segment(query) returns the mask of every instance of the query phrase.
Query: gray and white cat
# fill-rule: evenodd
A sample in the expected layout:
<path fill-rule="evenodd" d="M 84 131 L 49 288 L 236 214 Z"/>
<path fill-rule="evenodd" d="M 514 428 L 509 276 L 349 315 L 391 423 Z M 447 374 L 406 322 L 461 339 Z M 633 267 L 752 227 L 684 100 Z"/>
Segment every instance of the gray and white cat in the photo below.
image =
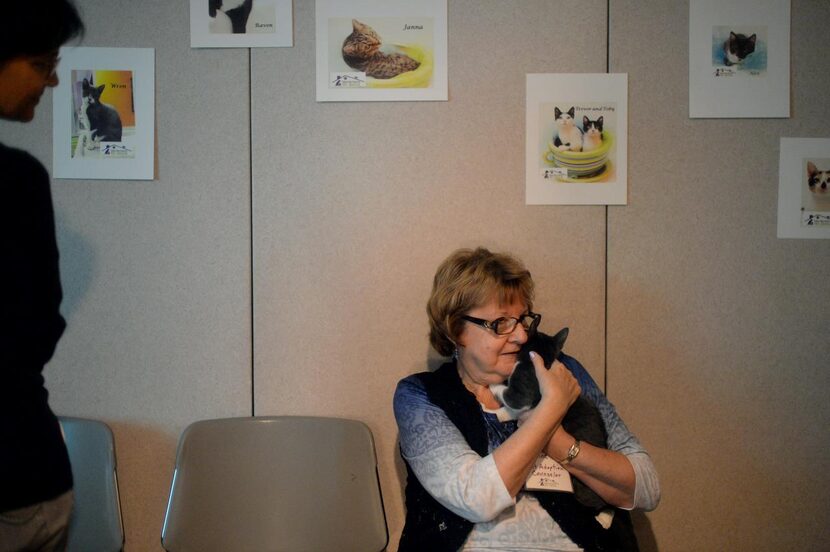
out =
<path fill-rule="evenodd" d="M 79 132 L 75 150 L 75 156 L 83 156 L 87 152 L 98 149 L 101 142 L 120 142 L 122 138 L 122 122 L 120 116 L 115 108 L 100 101 L 100 97 L 104 90 L 106 85 L 94 86 L 92 79 L 83 79 L 82 86 L 82 102 L 78 112 Z"/>
<path fill-rule="evenodd" d="M 756 33 L 748 37 L 743 34 L 735 33 L 730 31 L 730 37 L 724 42 L 723 49 L 723 61 L 726 66 L 736 65 L 741 63 L 751 54 L 755 51 L 756 37 Z"/>
<path fill-rule="evenodd" d="M 542 357 L 545 367 L 549 370 L 554 360 L 559 357 L 569 332 L 569 328 L 564 328 L 552 337 L 539 332 L 529 337 L 527 342 L 523 345 L 513 372 L 507 381 L 507 385 L 491 385 L 490 389 L 503 406 L 500 419 L 505 420 L 504 412 L 510 414 L 510 419 L 517 419 L 538 404 L 541 399 L 541 394 L 533 365 L 528 353 L 532 350 Z M 562 421 L 562 427 L 574 438 L 601 448 L 607 448 L 607 431 L 598 408 L 587 398 L 581 395 L 571 406 Z M 605 501 L 578 479 L 573 478 L 574 493 L 579 502 L 598 511 L 607 507 Z"/>
<path fill-rule="evenodd" d="M 572 107 L 566 112 L 561 111 L 558 107 L 555 107 L 555 117 L 556 131 L 554 134 L 554 144 L 560 151 L 575 151 L 577 152 L 582 150 L 582 132 L 576 125 L 574 119 L 576 108 Z"/>
<path fill-rule="evenodd" d="M 84 111 L 89 122 L 89 128 L 92 138 L 98 141 L 115 142 L 120 142 L 122 138 L 122 122 L 116 108 L 99 101 L 106 85 L 94 86 L 92 80 L 84 79 L 82 84 L 83 98 L 82 110 Z"/>
<path fill-rule="evenodd" d="M 390 79 L 402 73 L 415 70 L 420 66 L 419 62 L 401 53 L 385 53 L 380 51 L 382 44 L 382 39 L 372 27 L 353 18 L 353 32 L 346 37 L 342 46 L 342 56 L 347 65 L 364 73 L 368 76 L 379 79 Z"/>

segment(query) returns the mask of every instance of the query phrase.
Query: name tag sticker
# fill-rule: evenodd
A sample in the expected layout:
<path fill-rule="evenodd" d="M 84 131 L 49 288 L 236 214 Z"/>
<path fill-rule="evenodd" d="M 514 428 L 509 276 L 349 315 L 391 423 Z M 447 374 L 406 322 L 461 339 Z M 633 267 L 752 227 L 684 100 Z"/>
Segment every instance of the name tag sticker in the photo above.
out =
<path fill-rule="evenodd" d="M 537 459 L 534 466 L 529 475 L 525 484 L 525 489 L 530 490 L 557 491 L 573 493 L 573 487 L 570 474 L 560 464 L 543 453 Z"/>

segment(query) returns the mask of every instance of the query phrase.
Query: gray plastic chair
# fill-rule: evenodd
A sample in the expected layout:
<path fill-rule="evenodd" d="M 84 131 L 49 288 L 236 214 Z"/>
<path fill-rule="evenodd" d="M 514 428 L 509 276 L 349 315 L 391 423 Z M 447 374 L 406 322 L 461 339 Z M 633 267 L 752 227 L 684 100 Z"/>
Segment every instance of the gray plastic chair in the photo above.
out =
<path fill-rule="evenodd" d="M 58 417 L 63 430 L 71 464 L 74 482 L 74 507 L 70 526 L 68 552 L 116 552 L 123 549 L 124 533 L 117 479 L 117 469 L 113 435 L 108 425 L 99 421 L 68 417 Z"/>
<path fill-rule="evenodd" d="M 371 431 L 360 421 L 333 418 L 285 416 L 236 418 L 199 421 L 186 428 L 180 438 L 171 488 L 162 531 L 162 546 L 170 552 L 356 551 L 377 552 L 387 547 L 388 535 L 377 473 L 376 455 Z"/>

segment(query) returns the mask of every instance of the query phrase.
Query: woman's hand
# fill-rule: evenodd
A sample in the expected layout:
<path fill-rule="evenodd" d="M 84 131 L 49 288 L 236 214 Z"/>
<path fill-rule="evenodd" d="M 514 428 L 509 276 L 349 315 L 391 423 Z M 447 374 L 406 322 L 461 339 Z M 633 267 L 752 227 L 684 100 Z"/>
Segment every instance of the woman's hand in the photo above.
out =
<path fill-rule="evenodd" d="M 540 402 L 546 402 L 551 403 L 557 413 L 562 412 L 556 417 L 561 418 L 580 395 L 581 389 L 575 377 L 563 364 L 555 360 L 550 370 L 546 369 L 540 355 L 531 351 L 530 356 L 534 366 L 542 398 Z"/>

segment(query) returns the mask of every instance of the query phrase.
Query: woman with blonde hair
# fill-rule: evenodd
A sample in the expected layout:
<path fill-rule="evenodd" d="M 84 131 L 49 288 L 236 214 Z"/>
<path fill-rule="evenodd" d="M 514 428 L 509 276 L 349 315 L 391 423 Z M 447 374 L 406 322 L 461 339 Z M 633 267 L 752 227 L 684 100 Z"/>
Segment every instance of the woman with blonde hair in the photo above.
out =
<path fill-rule="evenodd" d="M 488 386 L 503 383 L 512 373 L 520 348 L 537 329 L 542 315 L 533 312 L 534 284 L 529 271 L 514 257 L 480 248 L 457 250 L 438 267 L 427 307 L 431 344 L 440 354 L 452 358 L 435 371 L 410 375 L 399 382 L 394 397 L 394 410 L 400 434 L 400 449 L 407 468 L 406 521 L 399 547 L 402 552 L 413 550 L 637 550 L 637 544 L 627 511 L 635 508 L 654 509 L 661 496 L 656 472 L 649 456 L 579 362 L 563 353 L 548 371 L 538 355 L 531 355 L 543 398 L 521 421 L 501 421 L 496 413 L 501 406 Z M 525 490 L 524 485 L 540 454 L 546 453 L 608 503 L 607 511 L 597 513 L 583 506 L 567 493 Z M 569 408 L 580 394 L 598 407 L 608 436 L 607 449 L 579 442 L 560 425 Z"/>

